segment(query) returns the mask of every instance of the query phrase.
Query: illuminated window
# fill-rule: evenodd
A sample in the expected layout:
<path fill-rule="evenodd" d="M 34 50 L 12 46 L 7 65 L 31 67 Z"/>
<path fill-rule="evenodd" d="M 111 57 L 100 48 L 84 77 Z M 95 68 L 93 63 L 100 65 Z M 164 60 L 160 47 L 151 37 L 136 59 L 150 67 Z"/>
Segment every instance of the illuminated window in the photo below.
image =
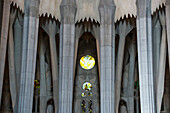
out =
<path fill-rule="evenodd" d="M 92 56 L 88 55 L 84 56 L 80 59 L 80 64 L 83 69 L 89 69 L 93 68 L 95 64 L 95 60 Z"/>
<path fill-rule="evenodd" d="M 92 92 L 88 92 L 90 93 L 87 95 L 92 96 Z"/>
<path fill-rule="evenodd" d="M 85 113 L 86 111 L 86 104 L 85 100 L 83 100 L 81 105 L 82 109 L 82 113 Z"/>
<path fill-rule="evenodd" d="M 85 97 L 86 95 L 87 94 L 83 92 L 82 95 L 82 97 Z"/>
<path fill-rule="evenodd" d="M 88 108 L 88 113 L 92 113 L 92 101 L 91 99 L 88 103 L 89 107 Z"/>
<path fill-rule="evenodd" d="M 85 82 L 83 85 L 83 89 L 86 91 L 90 91 L 92 87 L 92 86 L 89 82 Z"/>

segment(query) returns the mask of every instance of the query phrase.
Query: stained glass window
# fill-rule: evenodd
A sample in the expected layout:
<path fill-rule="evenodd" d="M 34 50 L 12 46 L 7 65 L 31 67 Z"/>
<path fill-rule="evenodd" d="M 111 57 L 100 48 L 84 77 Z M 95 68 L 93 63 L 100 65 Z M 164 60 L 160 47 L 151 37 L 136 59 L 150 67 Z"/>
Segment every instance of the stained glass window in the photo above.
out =
<path fill-rule="evenodd" d="M 88 55 L 84 56 L 80 59 L 80 64 L 83 69 L 89 69 L 93 68 L 95 64 L 95 60 L 92 56 Z"/>
<path fill-rule="evenodd" d="M 40 87 L 40 81 L 39 80 L 35 80 L 34 83 L 34 87 L 37 89 L 41 88 Z"/>
<path fill-rule="evenodd" d="M 81 105 L 82 109 L 82 113 L 85 113 L 86 111 L 86 104 L 85 100 L 83 100 Z"/>
<path fill-rule="evenodd" d="M 88 92 L 90 93 L 87 95 L 92 96 L 93 95 L 92 92 Z"/>
<path fill-rule="evenodd" d="M 82 95 L 82 97 L 85 97 L 86 95 L 87 94 L 83 92 Z"/>
<path fill-rule="evenodd" d="M 88 113 L 92 113 L 92 101 L 91 99 L 88 103 L 89 107 L 88 108 Z"/>
<path fill-rule="evenodd" d="M 91 83 L 87 82 L 86 81 L 83 85 L 83 89 L 86 91 L 90 91 L 92 87 Z"/>

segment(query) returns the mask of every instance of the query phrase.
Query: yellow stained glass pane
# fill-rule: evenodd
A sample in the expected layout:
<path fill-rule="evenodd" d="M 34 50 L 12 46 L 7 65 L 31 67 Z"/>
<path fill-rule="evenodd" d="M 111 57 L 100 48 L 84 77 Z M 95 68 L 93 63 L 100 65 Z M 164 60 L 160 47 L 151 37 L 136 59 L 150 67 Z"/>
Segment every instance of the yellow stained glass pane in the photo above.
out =
<path fill-rule="evenodd" d="M 93 68 L 95 64 L 95 60 L 92 56 L 88 55 L 85 56 L 84 56 L 80 59 L 80 63 L 81 67 L 85 69 L 89 69 Z"/>
<path fill-rule="evenodd" d="M 92 87 L 92 86 L 89 82 L 85 82 L 83 85 L 83 89 L 86 91 L 90 91 Z"/>
<path fill-rule="evenodd" d="M 90 93 L 87 95 L 92 96 L 93 95 L 92 92 L 88 92 Z"/>
<path fill-rule="evenodd" d="M 86 93 L 82 93 L 82 97 L 85 97 L 86 95 Z"/>

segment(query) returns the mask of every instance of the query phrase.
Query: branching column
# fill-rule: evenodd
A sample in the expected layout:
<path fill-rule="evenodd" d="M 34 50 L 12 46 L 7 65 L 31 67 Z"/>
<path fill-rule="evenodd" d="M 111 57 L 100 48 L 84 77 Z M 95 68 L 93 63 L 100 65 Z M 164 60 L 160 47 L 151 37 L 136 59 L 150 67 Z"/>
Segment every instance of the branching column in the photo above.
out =
<path fill-rule="evenodd" d="M 117 57 L 116 70 L 116 82 L 115 80 L 116 84 L 115 85 L 116 87 L 115 88 L 116 90 L 115 95 L 116 93 L 115 98 L 116 104 L 115 102 L 116 109 L 116 113 L 118 113 L 119 105 L 120 98 L 121 86 L 122 74 L 123 66 L 124 50 L 126 37 L 129 32 L 133 29 L 133 26 L 128 23 L 128 25 L 125 21 L 123 22 L 121 21 L 118 28 L 119 36 L 119 44 Z"/>
<path fill-rule="evenodd" d="M 62 50 L 60 50 L 61 55 L 60 60 L 61 60 L 60 69 L 61 72 L 59 73 L 62 75 L 58 76 L 61 78 L 59 78 L 61 82 L 60 83 L 60 88 L 59 99 L 60 97 L 59 104 L 60 102 L 59 109 L 59 113 L 72 113 L 73 95 L 74 74 L 74 70 L 75 50 L 75 21 L 76 5 L 75 0 L 63 0 L 60 7 L 61 14 L 61 18 L 60 35 L 60 48 L 61 46 Z"/>
<path fill-rule="evenodd" d="M 56 43 L 56 39 L 55 35 L 56 35 L 58 30 L 60 29 L 56 27 L 58 26 L 57 25 L 55 21 L 55 20 L 50 19 L 48 24 L 47 20 L 45 26 L 43 26 L 44 31 L 45 30 L 49 37 L 50 47 L 51 63 L 52 70 L 53 86 L 53 94 L 55 109 L 55 113 L 57 113 L 58 109 L 58 105 L 59 89 L 59 75 L 58 60 L 57 47 Z"/>
<path fill-rule="evenodd" d="M 158 74 L 159 69 L 159 65 L 160 53 L 161 34 L 161 27 L 160 22 L 158 16 L 159 18 L 158 14 L 159 15 L 157 12 L 156 14 L 153 18 L 152 24 L 153 28 L 152 30 L 153 44 L 153 75 L 154 79 L 153 79 L 156 83 Z M 154 86 L 155 88 L 156 89 L 156 84 L 154 84 Z M 156 90 L 155 91 L 155 95 L 156 94 Z"/>
<path fill-rule="evenodd" d="M 133 33 L 133 40 L 132 38 L 130 46 L 128 50 L 130 54 L 129 69 L 128 85 L 127 88 L 128 86 L 128 92 L 127 90 L 128 94 L 128 104 L 127 102 L 128 106 L 127 104 L 128 108 L 128 113 L 134 113 L 134 83 L 135 69 L 136 55 L 136 42 L 135 37 L 136 39 L 135 33 Z"/>
<path fill-rule="evenodd" d="M 153 79 L 153 68 L 152 49 L 152 30 L 151 11 L 151 1 L 149 0 L 137 0 L 137 36 L 138 54 L 139 71 L 140 89 L 140 95 L 141 109 L 141 113 L 156 113 L 155 106 L 154 90 Z"/>
<path fill-rule="evenodd" d="M 17 12 L 17 16 L 14 24 L 14 49 L 15 67 L 17 83 L 17 88 L 19 89 L 20 76 L 21 64 L 21 56 L 22 46 L 22 42 L 23 26 L 23 17 L 21 13 L 19 12 Z"/>
<path fill-rule="evenodd" d="M 18 113 L 30 113 L 32 112 L 33 96 L 34 85 L 35 71 L 36 63 L 37 45 L 38 36 L 39 20 L 39 15 L 38 17 L 39 11 L 39 0 L 25 0 L 24 3 L 24 18 L 23 31 L 22 50 L 21 69 L 20 87 L 19 96 Z"/>
<path fill-rule="evenodd" d="M 160 24 L 161 22 L 162 28 L 162 34 L 161 43 L 160 52 L 159 67 L 158 76 L 156 77 L 157 79 L 156 84 L 157 82 L 156 89 L 156 99 L 157 107 L 156 105 L 157 111 L 157 113 L 160 113 L 162 101 L 164 90 L 165 73 L 166 65 L 167 49 L 166 31 L 166 27 L 165 12 L 159 12 Z"/>
<path fill-rule="evenodd" d="M 100 13 L 100 53 L 100 105 L 101 113 L 111 113 L 115 112 L 114 100 L 114 96 L 115 90 L 114 91 L 115 77 L 115 30 L 114 21 L 115 9 L 115 5 L 113 1 L 111 0 L 101 0 L 100 3 L 99 9 Z"/>
<path fill-rule="evenodd" d="M 1 103 L 2 91 L 4 74 L 5 64 L 6 53 L 7 43 L 8 31 L 9 25 L 10 9 L 10 0 L 4 0 L 3 12 L 2 25 L 1 33 L 0 48 L 0 101 Z"/>
<path fill-rule="evenodd" d="M 39 53 L 40 67 L 40 113 L 45 113 L 46 109 L 46 104 L 47 106 L 46 102 L 47 104 L 47 95 L 46 80 L 46 75 L 45 60 L 45 48 L 46 50 L 45 45 L 43 39 L 44 39 L 42 35 L 42 31 L 41 33 L 40 36 L 41 34 L 39 41 L 40 39 Z"/>
<path fill-rule="evenodd" d="M 17 86 L 16 82 L 17 84 L 16 77 L 15 69 L 14 56 L 14 39 L 13 30 L 13 26 L 16 16 L 16 10 L 14 10 L 12 9 L 10 16 L 9 32 L 8 47 L 8 53 L 9 69 L 9 73 L 10 89 L 12 102 L 12 106 L 14 110 L 14 106 L 18 103 L 16 103 L 17 97 L 17 89 L 18 91 Z"/>

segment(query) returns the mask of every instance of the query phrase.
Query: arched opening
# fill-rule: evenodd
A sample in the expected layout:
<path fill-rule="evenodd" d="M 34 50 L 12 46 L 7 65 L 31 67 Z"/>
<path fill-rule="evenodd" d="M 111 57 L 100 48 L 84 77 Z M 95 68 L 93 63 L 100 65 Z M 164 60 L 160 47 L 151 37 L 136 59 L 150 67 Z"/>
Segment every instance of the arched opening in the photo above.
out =
<path fill-rule="evenodd" d="M 76 69 L 75 73 L 74 92 L 74 104 L 73 113 L 79 113 L 77 112 L 86 113 L 99 113 L 99 105 L 100 101 L 99 82 L 98 63 L 97 57 L 96 40 L 91 33 L 84 33 L 79 40 L 77 56 Z"/>

